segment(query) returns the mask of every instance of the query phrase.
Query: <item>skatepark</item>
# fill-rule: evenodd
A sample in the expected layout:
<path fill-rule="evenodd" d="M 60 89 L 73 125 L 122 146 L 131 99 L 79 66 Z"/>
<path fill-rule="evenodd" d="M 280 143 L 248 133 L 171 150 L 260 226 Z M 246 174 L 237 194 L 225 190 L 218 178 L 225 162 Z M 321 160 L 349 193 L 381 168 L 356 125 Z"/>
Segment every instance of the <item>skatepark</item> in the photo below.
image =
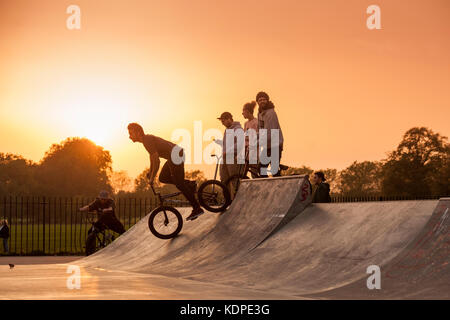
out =
<path fill-rule="evenodd" d="M 450 299 L 449 241 L 450 199 L 311 204 L 311 189 L 307 176 L 286 177 L 243 181 L 237 196 L 227 211 L 221 214 L 207 213 L 195 221 L 185 224 L 179 236 L 171 240 L 158 239 L 148 231 L 148 215 L 107 247 L 91 256 L 79 259 L 64 257 L 3 257 L 0 274 L 3 284 L 0 290 L 0 299 L 226 299 Z M 66 283 L 70 273 L 66 270 L 70 264 L 80 267 L 81 285 L 79 289 L 68 289 Z M 381 289 L 369 289 L 366 282 L 370 275 L 366 268 L 376 265 L 381 269 Z M 188 209 L 180 209 L 184 217 L 188 215 Z M 16 266 L 10 268 L 6 259 Z"/>

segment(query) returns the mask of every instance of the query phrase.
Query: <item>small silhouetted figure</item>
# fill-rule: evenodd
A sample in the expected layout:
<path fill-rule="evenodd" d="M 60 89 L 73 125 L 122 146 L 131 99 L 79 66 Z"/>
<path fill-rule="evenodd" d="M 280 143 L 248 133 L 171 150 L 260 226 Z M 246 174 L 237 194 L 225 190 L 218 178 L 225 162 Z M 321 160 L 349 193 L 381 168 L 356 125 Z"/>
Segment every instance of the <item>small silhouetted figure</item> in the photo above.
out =
<path fill-rule="evenodd" d="M 14 264 L 9 264 L 10 269 L 13 269 L 14 268 Z"/>
<path fill-rule="evenodd" d="M 9 253 L 8 240 L 10 236 L 10 230 L 8 225 L 8 221 L 6 219 L 1 221 L 0 222 L 0 238 L 2 238 L 3 242 L 3 248 L 5 253 Z"/>
<path fill-rule="evenodd" d="M 329 184 L 325 182 L 326 180 L 324 173 L 319 171 L 320 172 L 315 172 L 313 178 L 313 182 L 316 187 L 313 197 L 313 203 L 327 203 L 331 202 L 330 192 L 330 188 Z"/>

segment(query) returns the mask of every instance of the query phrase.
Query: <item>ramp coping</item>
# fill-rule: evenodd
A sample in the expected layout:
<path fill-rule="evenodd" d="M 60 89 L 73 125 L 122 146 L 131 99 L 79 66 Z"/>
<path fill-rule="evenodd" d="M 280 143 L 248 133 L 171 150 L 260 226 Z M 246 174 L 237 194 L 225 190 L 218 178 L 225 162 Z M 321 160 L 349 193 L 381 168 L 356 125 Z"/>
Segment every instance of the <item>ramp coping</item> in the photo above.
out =
<path fill-rule="evenodd" d="M 285 179 L 304 178 L 309 179 L 309 175 L 288 175 L 290 176 L 272 177 L 264 178 L 246 179 L 242 179 L 241 182 L 251 182 L 262 181 L 280 179 Z"/>

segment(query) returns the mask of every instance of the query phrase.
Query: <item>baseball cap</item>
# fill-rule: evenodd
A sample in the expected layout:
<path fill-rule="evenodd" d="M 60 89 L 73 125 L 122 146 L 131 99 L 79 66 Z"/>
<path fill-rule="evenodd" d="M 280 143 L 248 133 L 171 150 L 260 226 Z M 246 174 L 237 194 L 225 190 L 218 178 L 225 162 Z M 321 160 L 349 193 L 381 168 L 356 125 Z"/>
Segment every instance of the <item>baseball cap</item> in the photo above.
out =
<path fill-rule="evenodd" d="M 230 112 L 223 112 L 219 118 L 217 118 L 218 120 L 231 119 L 232 119 L 232 116 Z"/>
<path fill-rule="evenodd" d="M 100 190 L 99 197 L 101 199 L 108 199 L 109 197 L 109 193 L 107 191 L 103 190 L 101 192 Z"/>

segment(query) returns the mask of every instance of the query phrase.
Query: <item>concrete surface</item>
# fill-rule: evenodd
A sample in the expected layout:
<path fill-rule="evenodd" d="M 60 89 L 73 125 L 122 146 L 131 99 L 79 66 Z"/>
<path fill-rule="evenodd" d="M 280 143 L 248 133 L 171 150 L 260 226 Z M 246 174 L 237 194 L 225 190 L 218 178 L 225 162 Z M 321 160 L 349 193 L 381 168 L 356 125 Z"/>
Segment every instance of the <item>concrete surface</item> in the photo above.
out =
<path fill-rule="evenodd" d="M 53 299 L 64 300 L 94 300 L 116 299 L 121 300 L 148 299 L 163 300 L 228 299 L 263 299 L 287 299 L 298 298 L 280 294 L 278 295 L 271 293 L 249 289 L 232 287 L 218 284 L 213 284 L 184 279 L 165 277 L 160 275 L 142 274 L 129 272 L 111 271 L 95 268 L 81 268 L 81 289 L 68 289 L 66 283 L 68 278 L 71 274 L 67 273 L 68 264 L 50 264 L 44 265 L 37 263 L 41 257 L 34 257 L 35 265 L 16 265 L 12 270 L 6 265 L 0 265 L 0 276 L 2 285 L 0 287 L 0 299 L 7 300 L 11 299 L 18 300 L 24 299 L 43 300 Z M 52 259 L 46 258 L 47 263 Z"/>
<path fill-rule="evenodd" d="M 84 257 L 78 256 L 0 256 L 0 266 L 12 264 L 17 265 L 26 265 L 47 264 L 60 264 L 69 263 L 80 259 Z"/>
<path fill-rule="evenodd" d="M 326 204 L 310 204 L 309 184 L 306 177 L 294 177 L 245 181 L 229 210 L 222 215 L 207 213 L 196 220 L 185 224 L 180 236 L 170 241 L 154 238 L 147 228 L 147 216 L 108 247 L 90 257 L 69 263 L 81 267 L 82 285 L 81 290 L 68 290 L 65 283 L 68 276 L 66 272 L 68 264 L 40 265 L 18 265 L 13 269 L 0 265 L 0 276 L 6 285 L 0 288 L 0 299 L 54 298 L 71 299 L 308 299 L 450 299 L 450 211 L 450 199 L 433 200 Z M 368 290 L 366 283 L 368 277 L 367 268 L 370 264 L 381 267 L 381 290 Z M 188 210 L 181 210 L 184 217 L 189 214 Z"/>

